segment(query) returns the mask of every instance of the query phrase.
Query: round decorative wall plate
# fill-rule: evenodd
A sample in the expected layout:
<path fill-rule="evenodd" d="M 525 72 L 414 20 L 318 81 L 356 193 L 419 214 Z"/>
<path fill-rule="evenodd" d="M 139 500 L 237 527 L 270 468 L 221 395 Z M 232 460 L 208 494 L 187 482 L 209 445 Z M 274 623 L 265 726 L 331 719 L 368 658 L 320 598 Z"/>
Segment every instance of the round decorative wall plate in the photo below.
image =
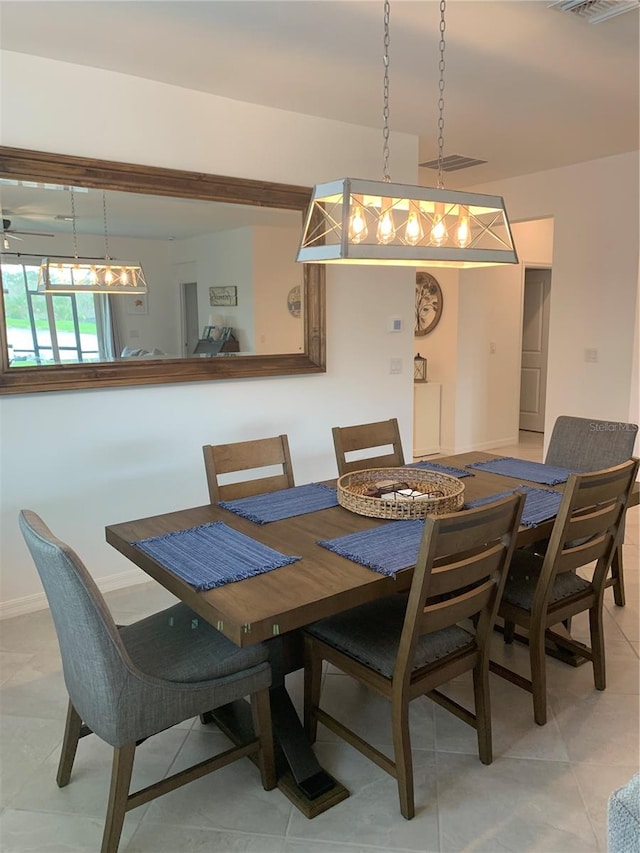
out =
<path fill-rule="evenodd" d="M 288 310 L 293 317 L 299 318 L 301 314 L 301 289 L 299 285 L 296 285 L 290 290 L 287 296 L 287 306 Z"/>
<path fill-rule="evenodd" d="M 415 336 L 423 336 L 434 330 L 441 317 L 443 298 L 441 287 L 433 275 L 425 272 L 417 272 L 416 277 L 415 310 Z"/>

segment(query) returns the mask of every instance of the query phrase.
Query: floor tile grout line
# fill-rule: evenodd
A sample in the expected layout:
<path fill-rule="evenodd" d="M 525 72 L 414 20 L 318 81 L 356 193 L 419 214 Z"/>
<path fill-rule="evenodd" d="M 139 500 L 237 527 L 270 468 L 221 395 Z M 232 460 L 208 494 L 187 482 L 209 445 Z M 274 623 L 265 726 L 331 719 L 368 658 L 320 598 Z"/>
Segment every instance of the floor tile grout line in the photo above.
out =
<path fill-rule="evenodd" d="M 278 833 L 260 832 L 255 832 L 234 828 L 197 824 L 184 822 L 176 823 L 169 821 L 155 820 L 156 825 L 182 829 L 185 828 L 208 833 L 223 833 L 231 835 L 236 835 L 244 837 L 258 838 L 281 839 L 284 843 L 288 839 Z M 138 826 L 135 831 L 135 835 L 142 826 Z M 132 814 L 133 810 L 127 813 L 127 815 Z M 129 841 L 133 841 L 133 834 Z M 122 853 L 126 853 L 126 849 Z M 145 827 L 142 827 L 143 831 Z"/>
<path fill-rule="evenodd" d="M 575 770 L 575 765 L 580 762 L 570 762 L 571 771 L 577 787 L 583 806 L 585 812 L 589 821 L 598 850 L 600 850 L 600 846 L 598 837 L 598 833 L 593 821 L 591 813 L 583 793 L 579 777 Z"/>
<path fill-rule="evenodd" d="M 438 851 L 442 851 L 443 845 L 443 833 L 440 812 L 440 784 L 439 761 L 439 751 L 437 745 L 437 716 L 434 712 L 434 747 L 435 757 L 434 761 L 435 769 L 436 810 L 436 821 L 438 844 Z"/>

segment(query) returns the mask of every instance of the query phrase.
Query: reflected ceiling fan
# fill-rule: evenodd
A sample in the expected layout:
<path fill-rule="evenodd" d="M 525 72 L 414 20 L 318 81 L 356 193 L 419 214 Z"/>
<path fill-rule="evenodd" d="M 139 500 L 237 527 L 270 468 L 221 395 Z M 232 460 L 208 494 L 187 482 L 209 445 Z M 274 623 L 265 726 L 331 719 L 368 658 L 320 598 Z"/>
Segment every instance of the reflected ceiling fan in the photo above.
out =
<path fill-rule="evenodd" d="M 28 231 L 12 229 L 11 226 L 11 220 L 7 218 L 2 218 L 3 234 L 3 248 L 6 249 L 10 248 L 9 239 L 17 240 L 21 241 L 24 236 L 36 236 L 53 238 L 55 234 L 48 232 Z"/>

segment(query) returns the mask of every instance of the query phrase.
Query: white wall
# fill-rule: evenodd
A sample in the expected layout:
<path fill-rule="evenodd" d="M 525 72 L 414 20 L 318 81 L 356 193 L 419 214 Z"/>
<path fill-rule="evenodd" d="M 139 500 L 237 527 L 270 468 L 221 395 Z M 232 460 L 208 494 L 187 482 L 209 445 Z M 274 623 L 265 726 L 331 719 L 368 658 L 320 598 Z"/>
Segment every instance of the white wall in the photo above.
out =
<path fill-rule="evenodd" d="M 430 377 L 443 380 L 443 450 L 458 452 L 469 449 L 489 449 L 517 441 L 523 267 L 552 264 L 549 354 L 545 427 L 545 443 L 558 414 L 638 422 L 638 302 L 639 258 L 638 151 L 626 154 L 470 188 L 474 191 L 504 196 L 520 259 L 520 266 L 462 271 L 458 277 L 458 312 L 455 342 L 456 364 L 453 376 L 444 377 L 430 369 Z M 424 354 L 441 342 L 451 352 L 453 337 L 443 341 L 445 312 Z M 452 279 L 445 280 L 441 271 L 431 270 L 451 292 L 456 286 Z M 585 362 L 585 349 L 597 349 L 598 363 Z M 451 435 L 452 392 L 454 427 L 453 444 L 449 444 Z M 489 354 L 489 342 L 496 342 L 496 355 Z"/>
<path fill-rule="evenodd" d="M 520 264 L 461 271 L 459 287 L 458 372 L 455 417 L 455 451 L 486 450 L 518 442 L 523 298 L 525 268 L 536 264 L 552 265 L 553 219 L 526 222 L 513 225 L 513 236 Z"/>
<path fill-rule="evenodd" d="M 442 383 L 441 450 L 445 453 L 486 450 L 518 442 L 518 431 L 524 268 L 535 265 L 551 265 L 553 246 L 553 219 L 515 223 L 512 228 L 520 264 L 466 270 L 430 269 L 443 290 L 443 309 L 439 325 L 428 336 L 415 339 L 415 349 L 428 358 L 428 379 Z"/>
<path fill-rule="evenodd" d="M 637 373 L 638 345 L 634 338 L 638 283 L 639 233 L 639 160 L 638 151 L 555 170 L 474 187 L 475 191 L 504 195 L 511 220 L 524 220 L 553 216 L 554 222 L 553 268 L 550 311 L 549 364 L 545 429 L 547 441 L 556 417 L 560 414 L 625 421 L 629 416 L 633 398 L 637 401 Z M 598 352 L 598 363 L 585 362 L 585 350 L 593 348 Z"/>
<path fill-rule="evenodd" d="M 520 300 L 520 270 L 518 265 L 461 271 L 459 290 L 459 317 L 455 447 L 458 453 L 473 449 L 487 449 L 518 441 L 517 410 L 513 412 L 512 399 L 515 392 L 519 392 L 519 342 L 518 323 Z M 495 347 L 495 353 L 491 353 L 490 346 Z"/>
<path fill-rule="evenodd" d="M 453 453 L 455 446 L 455 415 L 458 362 L 458 331 L 459 271 L 455 269 L 432 269 L 427 270 L 436 278 L 441 287 L 443 298 L 443 306 L 440 319 L 435 329 L 426 336 L 415 337 L 414 346 L 415 352 L 427 358 L 427 381 L 441 383 L 440 443 L 442 453 Z"/>
<path fill-rule="evenodd" d="M 199 333 L 212 317 L 220 318 L 219 325 L 232 327 L 241 351 L 258 354 L 276 354 L 300 352 L 303 348 L 304 338 L 302 317 L 294 318 L 287 309 L 287 295 L 294 285 L 302 285 L 303 269 L 295 260 L 301 229 L 266 226 L 250 226 L 211 233 L 173 242 L 173 261 L 178 279 L 196 281 L 198 286 Z M 233 286 L 237 291 L 237 306 L 210 306 L 209 289 L 213 287 Z"/>
<path fill-rule="evenodd" d="M 520 222 L 512 223 L 512 232 L 521 265 L 532 267 L 537 265 L 543 267 L 552 265 L 553 261 L 554 230 L 554 221 L 552 217 L 526 222 Z"/>
<path fill-rule="evenodd" d="M 254 274 L 254 320 L 256 352 L 263 354 L 294 353 L 302 351 L 304 322 L 302 316 L 294 317 L 288 310 L 287 297 L 290 290 L 297 285 L 303 291 L 302 266 L 295 261 L 301 231 L 278 227 L 256 227 L 252 230 L 255 261 Z"/>
<path fill-rule="evenodd" d="M 333 268 L 327 273 L 327 373 L 319 375 L 9 396 L 0 398 L 2 577 L 0 597 L 5 615 L 42 603 L 41 586 L 15 524 L 19 508 L 28 507 L 40 513 L 57 535 L 74 545 L 104 588 L 146 577 L 104 542 L 104 525 L 204 503 L 208 500 L 200 445 L 288 432 L 295 474 L 298 483 L 336 475 L 330 427 L 398 416 L 406 452 L 412 447 L 413 269 Z M 3 145 L 307 185 L 347 175 L 382 178 L 380 131 L 252 105 L 95 69 L 5 52 L 1 54 L 0 113 Z M 416 180 L 417 139 L 392 133 L 393 180 L 412 182 Z M 115 123 L 86 121 L 86 111 L 70 109 L 69 104 L 98 104 L 102 115 L 119 117 Z M 399 335 L 386 332 L 390 315 L 403 316 L 406 332 Z M 399 376 L 389 374 L 389 358 L 402 357 L 405 371 Z M 192 280 L 192 264 L 184 264 L 184 280 Z"/>
<path fill-rule="evenodd" d="M 255 352 L 253 331 L 254 317 L 254 269 L 253 228 L 245 227 L 191 237 L 174 243 L 173 262 L 177 265 L 176 272 L 181 281 L 189 280 L 197 283 L 199 331 L 201 335 L 211 316 L 220 317 L 222 321 L 221 325 L 233 327 L 235 336 L 239 341 L 241 351 Z M 237 304 L 233 306 L 210 306 L 210 287 L 236 287 Z M 190 278 L 184 279 L 186 273 Z"/>

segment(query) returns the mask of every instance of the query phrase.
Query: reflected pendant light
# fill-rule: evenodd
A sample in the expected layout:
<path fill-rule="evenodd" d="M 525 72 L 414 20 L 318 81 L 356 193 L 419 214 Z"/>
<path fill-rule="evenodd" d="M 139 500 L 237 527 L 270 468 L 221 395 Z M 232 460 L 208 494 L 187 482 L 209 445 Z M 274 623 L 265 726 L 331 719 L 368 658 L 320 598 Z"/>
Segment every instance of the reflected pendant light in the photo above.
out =
<path fill-rule="evenodd" d="M 390 1 L 384 0 L 384 76 L 383 181 L 343 178 L 315 186 L 304 223 L 303 234 L 297 257 L 297 262 L 448 267 L 465 268 L 518 262 L 503 199 L 497 196 L 444 189 L 442 177 L 444 153 L 444 40 L 446 0 L 440 1 L 439 128 L 438 184 L 436 188 L 391 183 L 389 172 L 389 27 Z"/>
<path fill-rule="evenodd" d="M 110 294 L 146 294 L 148 290 L 142 267 L 139 263 L 121 261 L 111 258 L 109 253 L 106 202 L 106 194 L 103 190 L 103 212 L 105 247 L 105 259 L 89 258 L 80 258 L 78 252 L 74 188 L 70 187 L 71 199 L 74 254 L 74 258 L 43 258 L 40 266 L 38 282 L 38 293 L 60 294 L 82 292 L 88 292 Z"/>

